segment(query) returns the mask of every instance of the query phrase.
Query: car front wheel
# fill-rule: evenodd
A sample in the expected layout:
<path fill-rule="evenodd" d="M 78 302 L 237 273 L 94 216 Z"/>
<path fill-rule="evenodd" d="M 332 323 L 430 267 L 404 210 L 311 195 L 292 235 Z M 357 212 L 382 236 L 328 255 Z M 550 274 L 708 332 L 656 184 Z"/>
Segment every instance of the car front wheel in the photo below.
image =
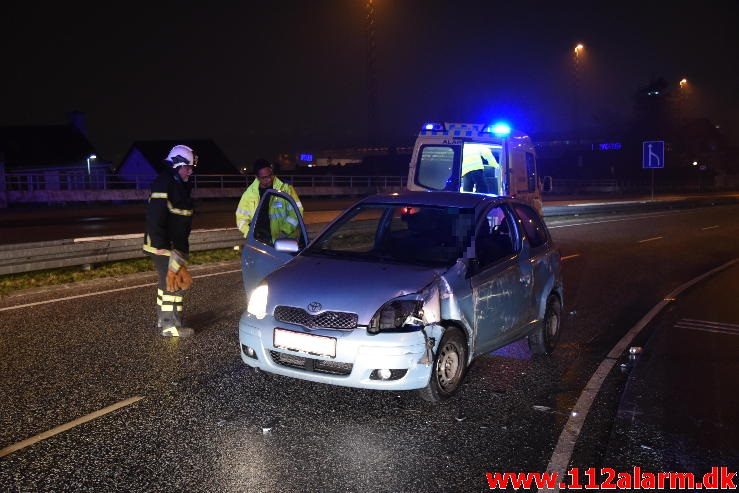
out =
<path fill-rule="evenodd" d="M 430 402 L 437 402 L 451 397 L 459 388 L 464 377 L 467 365 L 467 346 L 462 332 L 456 327 L 445 331 L 438 348 L 429 382 L 427 386 L 419 391 L 420 398 Z"/>

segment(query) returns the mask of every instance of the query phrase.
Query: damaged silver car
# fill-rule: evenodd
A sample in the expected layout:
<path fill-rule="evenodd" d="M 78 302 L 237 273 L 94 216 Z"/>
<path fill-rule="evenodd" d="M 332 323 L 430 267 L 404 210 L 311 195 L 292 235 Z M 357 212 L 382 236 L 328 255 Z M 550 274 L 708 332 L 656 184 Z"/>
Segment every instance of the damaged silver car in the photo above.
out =
<path fill-rule="evenodd" d="M 243 253 L 243 270 L 248 306 L 239 323 L 240 355 L 246 364 L 268 372 L 333 385 L 386 390 L 418 390 L 424 399 L 437 402 L 457 392 L 472 359 L 525 337 L 533 354 L 550 354 L 560 336 L 563 295 L 560 256 L 541 217 L 531 207 L 508 198 L 450 192 L 407 192 L 366 198 L 343 213 L 309 244 L 303 221 L 287 239 L 265 227 L 250 230 Z M 269 213 L 269 200 L 282 199 L 289 207 L 284 213 L 294 213 L 298 208 L 289 196 L 271 190 L 263 197 L 256 215 Z M 256 216 L 251 224 L 261 224 Z"/>

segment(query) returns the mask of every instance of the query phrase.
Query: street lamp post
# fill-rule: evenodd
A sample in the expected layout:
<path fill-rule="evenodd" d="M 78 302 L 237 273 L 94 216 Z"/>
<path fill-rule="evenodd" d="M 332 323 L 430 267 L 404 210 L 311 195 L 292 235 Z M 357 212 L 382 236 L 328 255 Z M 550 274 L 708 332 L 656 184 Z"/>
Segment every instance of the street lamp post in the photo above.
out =
<path fill-rule="evenodd" d="M 689 90 L 688 80 L 686 78 L 682 78 L 679 82 L 678 103 L 678 122 L 681 123 L 685 120 L 684 114 L 685 110 L 685 103 L 687 95 L 687 91 Z"/>
<path fill-rule="evenodd" d="M 96 155 L 95 154 L 91 154 L 86 158 L 87 168 L 88 178 L 87 180 L 88 184 L 88 188 L 92 188 L 91 166 L 91 161 L 95 160 L 96 159 Z"/>
<path fill-rule="evenodd" d="M 582 156 L 580 152 L 581 140 L 581 134 L 579 118 L 579 109 L 581 66 L 581 61 L 584 50 L 584 46 L 582 43 L 578 43 L 574 49 L 574 83 L 573 106 L 573 129 L 575 136 L 577 151 L 578 167 L 582 167 Z"/>

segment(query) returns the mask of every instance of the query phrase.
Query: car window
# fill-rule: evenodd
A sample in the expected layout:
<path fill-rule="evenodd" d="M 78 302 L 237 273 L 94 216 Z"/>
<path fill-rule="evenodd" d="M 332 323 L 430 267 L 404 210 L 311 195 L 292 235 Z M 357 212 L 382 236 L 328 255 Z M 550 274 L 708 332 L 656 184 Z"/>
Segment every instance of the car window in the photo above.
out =
<path fill-rule="evenodd" d="M 476 257 L 481 268 L 483 269 L 499 260 L 510 256 L 518 251 L 518 239 L 516 233 L 516 229 L 510 213 L 503 206 L 495 206 L 488 210 L 484 219 L 479 226 L 475 238 L 475 247 Z"/>
<path fill-rule="evenodd" d="M 514 204 L 514 210 L 520 219 L 520 223 L 528 238 L 529 243 L 533 249 L 534 248 L 543 245 L 547 242 L 548 238 L 545 225 L 538 214 L 530 207 L 520 204 Z"/>
<path fill-rule="evenodd" d="M 362 204 L 348 212 L 319 237 L 311 247 L 303 252 L 307 255 L 324 255 L 375 261 L 408 263 L 426 265 L 451 265 L 462 256 L 469 245 L 474 224 L 474 212 L 467 209 L 426 206 L 386 204 Z"/>
<path fill-rule="evenodd" d="M 452 190 L 453 186 L 452 179 L 455 162 L 458 151 L 452 146 L 446 146 L 428 145 L 422 147 L 420 153 L 417 164 L 417 168 L 416 183 L 425 187 L 434 190 Z"/>
<path fill-rule="evenodd" d="M 298 219 L 299 213 L 288 200 L 275 196 L 270 196 L 268 200 L 261 201 L 260 206 L 253 220 L 252 225 L 254 228 L 254 239 L 267 245 L 273 246 L 276 240 L 281 239 L 293 239 L 298 241 L 299 248 L 304 248 L 305 244 L 304 238 L 301 232 Z"/>

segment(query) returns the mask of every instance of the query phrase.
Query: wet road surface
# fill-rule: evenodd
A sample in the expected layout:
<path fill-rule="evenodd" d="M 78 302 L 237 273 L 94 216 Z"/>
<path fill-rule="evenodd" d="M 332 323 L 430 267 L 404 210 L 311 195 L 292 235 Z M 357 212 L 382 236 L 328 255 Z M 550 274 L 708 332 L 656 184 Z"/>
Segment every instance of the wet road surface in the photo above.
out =
<path fill-rule="evenodd" d="M 242 364 L 238 355 L 237 321 L 245 306 L 238 265 L 209 266 L 194 272 L 196 284 L 185 302 L 187 322 L 198 331 L 194 337 L 179 341 L 160 338 L 153 326 L 155 290 L 151 273 L 0 300 L 0 395 L 4 396 L 0 417 L 0 447 L 5 447 L 134 396 L 142 400 L 0 458 L 0 483 L 5 491 L 487 491 L 486 471 L 544 471 L 560 434 L 582 389 L 602 359 L 626 331 L 673 288 L 739 255 L 739 206 L 726 206 L 682 211 L 654 213 L 602 220 L 574 218 L 549 222 L 564 257 L 566 326 L 559 347 L 551 357 L 532 358 L 524 340 L 476 360 L 459 395 L 440 405 L 426 404 L 410 393 L 384 392 L 337 388 L 253 372 Z M 572 465 L 597 468 L 611 460 L 606 451 L 628 373 L 614 371 L 605 382 L 575 449 Z M 60 298 L 72 299 L 6 310 L 2 308 Z M 70 297 L 116 289 L 88 297 Z"/>

